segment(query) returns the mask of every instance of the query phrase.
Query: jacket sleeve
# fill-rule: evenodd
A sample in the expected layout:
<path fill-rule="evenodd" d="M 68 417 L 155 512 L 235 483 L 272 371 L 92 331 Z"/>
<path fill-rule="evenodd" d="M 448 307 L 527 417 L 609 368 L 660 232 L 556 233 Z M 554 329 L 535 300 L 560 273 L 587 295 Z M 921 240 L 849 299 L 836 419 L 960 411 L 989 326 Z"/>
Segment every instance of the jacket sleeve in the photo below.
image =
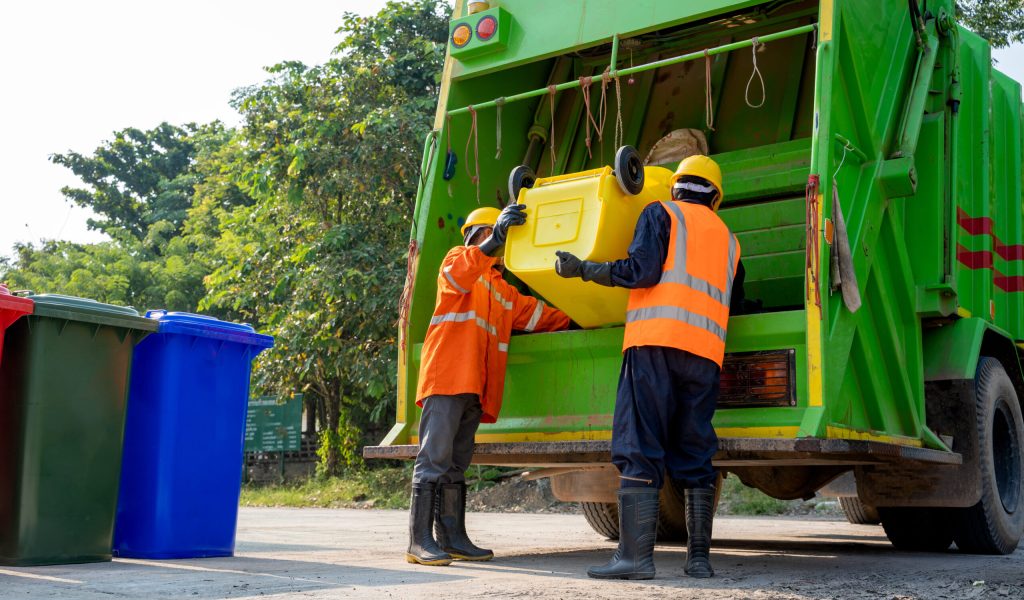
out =
<path fill-rule="evenodd" d="M 513 329 L 528 332 L 540 332 L 559 331 L 567 329 L 569 325 L 569 317 L 556 308 L 548 306 L 544 302 L 532 297 L 519 294 L 512 286 L 508 286 L 509 290 L 508 294 L 513 303 Z"/>
<path fill-rule="evenodd" d="M 657 284 L 660 280 L 667 255 L 672 221 L 660 203 L 652 203 L 645 208 L 637 222 L 632 243 L 628 250 L 628 257 L 611 263 L 611 278 L 614 285 L 630 289 L 651 287 Z"/>
<path fill-rule="evenodd" d="M 744 288 L 745 278 L 745 269 L 741 258 L 738 262 L 736 273 L 734 279 L 731 293 L 730 310 L 730 314 L 742 314 L 744 310 L 745 292 Z"/>
<path fill-rule="evenodd" d="M 477 246 L 458 246 L 449 251 L 442 264 L 439 277 L 442 284 L 458 293 L 464 294 L 469 293 L 476 281 L 485 273 L 496 264 L 498 259 L 487 256 Z"/>

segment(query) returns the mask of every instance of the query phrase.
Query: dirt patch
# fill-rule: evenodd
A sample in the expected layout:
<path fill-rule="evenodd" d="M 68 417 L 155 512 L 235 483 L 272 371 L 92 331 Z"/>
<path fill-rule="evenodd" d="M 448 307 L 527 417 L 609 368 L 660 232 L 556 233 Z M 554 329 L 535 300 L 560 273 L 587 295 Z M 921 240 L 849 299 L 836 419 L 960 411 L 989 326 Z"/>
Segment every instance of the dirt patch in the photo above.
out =
<path fill-rule="evenodd" d="M 492 486 L 479 491 L 469 492 L 467 500 L 467 508 L 472 511 L 483 512 L 544 513 L 574 514 L 580 512 L 579 504 L 574 502 L 561 502 L 552 495 L 549 479 L 532 480 L 528 481 L 517 476 L 499 482 Z"/>

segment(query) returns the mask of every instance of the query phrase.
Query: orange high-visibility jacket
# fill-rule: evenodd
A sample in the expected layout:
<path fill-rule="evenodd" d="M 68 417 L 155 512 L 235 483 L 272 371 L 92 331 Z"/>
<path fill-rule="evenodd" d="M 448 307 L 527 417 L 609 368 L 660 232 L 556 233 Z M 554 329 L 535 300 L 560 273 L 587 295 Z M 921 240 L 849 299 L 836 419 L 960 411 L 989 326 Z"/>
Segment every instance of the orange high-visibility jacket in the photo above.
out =
<path fill-rule="evenodd" d="M 671 220 L 670 241 L 660 282 L 652 287 L 631 290 L 628 304 L 623 349 L 640 346 L 658 346 L 676 348 L 714 361 L 721 367 L 723 361 L 733 282 L 740 257 L 739 242 L 718 216 L 706 206 L 678 201 L 662 202 Z"/>
<path fill-rule="evenodd" d="M 443 261 L 439 274 L 436 307 L 422 348 L 416 405 L 422 407 L 424 398 L 434 395 L 478 394 L 482 405 L 482 422 L 491 423 L 496 421 L 502 403 L 509 342 L 513 329 L 529 332 L 555 331 L 567 329 L 570 320 L 565 314 L 532 297 L 522 295 L 502 278 L 495 266 L 498 259 L 487 256 L 477 246 L 462 246 L 451 249 Z"/>

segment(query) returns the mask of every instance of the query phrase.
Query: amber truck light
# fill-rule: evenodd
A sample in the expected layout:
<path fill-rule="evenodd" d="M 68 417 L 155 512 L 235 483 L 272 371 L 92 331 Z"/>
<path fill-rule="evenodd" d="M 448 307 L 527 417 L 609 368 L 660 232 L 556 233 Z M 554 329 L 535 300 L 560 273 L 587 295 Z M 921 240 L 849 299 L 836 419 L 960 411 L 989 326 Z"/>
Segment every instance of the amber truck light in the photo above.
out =
<path fill-rule="evenodd" d="M 790 350 L 730 354 L 726 356 L 721 374 L 721 389 L 718 405 L 721 408 L 787 407 L 796 405 L 795 384 L 795 352 Z"/>
<path fill-rule="evenodd" d="M 472 30 L 468 24 L 461 24 L 452 32 L 452 43 L 457 48 L 465 47 L 472 39 Z"/>
<path fill-rule="evenodd" d="M 497 22 L 495 18 L 490 16 L 482 18 L 478 24 L 476 30 L 478 38 L 483 41 L 486 41 L 493 37 L 497 29 Z"/>

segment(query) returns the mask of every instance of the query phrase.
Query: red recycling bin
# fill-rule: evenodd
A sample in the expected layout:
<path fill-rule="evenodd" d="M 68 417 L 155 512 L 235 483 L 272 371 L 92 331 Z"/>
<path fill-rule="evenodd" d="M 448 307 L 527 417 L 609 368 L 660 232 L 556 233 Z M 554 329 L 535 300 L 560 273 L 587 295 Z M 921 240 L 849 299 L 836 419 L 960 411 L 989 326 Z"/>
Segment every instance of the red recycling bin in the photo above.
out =
<path fill-rule="evenodd" d="M 4 334 L 5 330 L 14 322 L 22 316 L 33 313 L 33 301 L 29 299 L 13 296 L 5 285 L 0 284 L 0 360 L 2 360 L 2 354 Z"/>

